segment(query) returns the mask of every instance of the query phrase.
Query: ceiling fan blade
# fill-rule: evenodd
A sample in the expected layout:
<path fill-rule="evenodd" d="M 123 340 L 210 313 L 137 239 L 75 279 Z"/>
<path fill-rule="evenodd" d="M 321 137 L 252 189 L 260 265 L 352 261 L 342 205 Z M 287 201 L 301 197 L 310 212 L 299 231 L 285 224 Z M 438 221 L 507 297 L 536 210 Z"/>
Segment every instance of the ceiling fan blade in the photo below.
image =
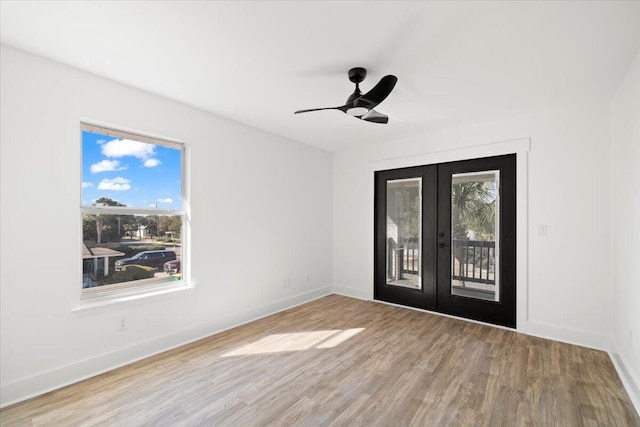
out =
<path fill-rule="evenodd" d="M 325 107 L 321 108 L 307 109 L 295 111 L 294 114 L 304 113 L 309 112 L 325 110 L 333 110 L 331 109 L 338 110 L 342 110 L 343 107 Z"/>
<path fill-rule="evenodd" d="M 328 107 L 309 109 L 295 111 L 294 114 L 309 112 L 325 110 L 338 110 L 343 112 L 346 113 L 348 109 L 352 108 L 352 104 L 348 104 L 344 105 L 335 107 Z"/>
<path fill-rule="evenodd" d="M 385 115 L 378 112 L 372 109 L 367 112 L 367 113 L 360 117 L 363 120 L 369 121 L 370 122 L 384 124 L 388 123 L 389 118 Z"/>
<path fill-rule="evenodd" d="M 373 109 L 385 99 L 393 89 L 397 82 L 397 77 L 392 75 L 387 75 L 382 78 L 379 83 L 366 93 L 360 97 L 354 100 L 354 106 L 359 107 L 364 107 L 369 109 Z"/>

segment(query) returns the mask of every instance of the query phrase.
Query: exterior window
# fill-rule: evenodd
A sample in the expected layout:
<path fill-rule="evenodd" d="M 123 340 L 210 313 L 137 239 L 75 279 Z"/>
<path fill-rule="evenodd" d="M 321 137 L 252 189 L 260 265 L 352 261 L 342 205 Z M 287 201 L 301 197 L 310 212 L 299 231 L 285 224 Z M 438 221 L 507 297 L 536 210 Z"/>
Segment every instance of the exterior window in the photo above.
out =
<path fill-rule="evenodd" d="M 82 172 L 81 195 L 82 237 L 82 297 L 89 297 L 120 292 L 130 292 L 148 288 L 165 287 L 182 278 L 185 252 L 184 235 L 184 172 L 184 144 L 107 128 L 90 124 L 82 123 Z"/>

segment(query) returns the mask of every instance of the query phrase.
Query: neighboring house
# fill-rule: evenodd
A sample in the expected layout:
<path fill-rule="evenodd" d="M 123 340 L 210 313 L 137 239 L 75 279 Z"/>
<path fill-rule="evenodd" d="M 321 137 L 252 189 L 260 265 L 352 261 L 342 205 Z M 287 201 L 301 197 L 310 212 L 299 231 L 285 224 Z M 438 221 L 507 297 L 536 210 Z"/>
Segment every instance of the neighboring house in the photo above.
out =
<path fill-rule="evenodd" d="M 94 247 L 90 248 L 85 244 L 83 244 L 82 254 L 83 262 L 83 275 L 85 276 L 83 279 L 83 287 L 90 287 L 92 280 L 96 280 L 98 277 L 100 267 L 102 267 L 103 275 L 105 277 L 109 275 L 109 258 L 114 257 L 124 256 L 125 253 L 102 247 Z"/>
<path fill-rule="evenodd" d="M 144 239 L 148 237 L 149 235 L 148 229 L 149 227 L 145 225 L 138 225 L 137 229 L 133 231 L 135 237 L 139 239 Z"/>

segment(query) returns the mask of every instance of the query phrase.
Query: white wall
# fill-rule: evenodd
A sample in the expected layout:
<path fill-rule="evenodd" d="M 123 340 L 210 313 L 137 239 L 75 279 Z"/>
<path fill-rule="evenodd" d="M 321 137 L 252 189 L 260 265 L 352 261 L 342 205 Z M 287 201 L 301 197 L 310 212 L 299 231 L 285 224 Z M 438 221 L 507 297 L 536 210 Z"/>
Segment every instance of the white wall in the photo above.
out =
<path fill-rule="evenodd" d="M 612 270 L 611 279 L 614 291 L 613 342 L 612 351 L 621 358 L 635 384 L 630 393 L 636 400 L 636 405 L 640 407 L 640 320 L 640 51 L 614 96 L 611 107 L 612 123 L 612 176 L 611 185 L 612 211 Z"/>
<path fill-rule="evenodd" d="M 600 348 L 607 348 L 611 329 L 610 236 L 610 213 L 608 192 L 610 187 L 609 111 L 604 103 L 568 107 L 512 119 L 428 132 L 417 138 L 339 152 L 334 157 L 334 283 L 338 292 L 364 298 L 373 298 L 373 170 L 420 164 L 426 161 L 448 161 L 496 154 L 500 152 L 519 151 L 518 170 L 518 329 L 524 332 Z M 530 152 L 515 143 L 490 144 L 530 137 Z M 547 225 L 548 236 L 544 238 L 537 236 L 537 225 Z"/>
<path fill-rule="evenodd" d="M 332 154 L 294 142 L 80 71 L 2 45 L 1 52 L 1 117 L 1 258 L 0 277 L 1 385 L 2 405 L 51 388 L 271 312 L 326 294 L 331 291 Z M 191 292 L 82 315 L 72 314 L 81 287 L 80 248 L 80 118 L 87 118 L 188 142 L 191 155 L 192 280 L 196 287 Z M 118 331 L 118 318 L 126 314 L 130 329 Z M 292 278 L 292 288 L 283 289 L 282 279 Z"/>

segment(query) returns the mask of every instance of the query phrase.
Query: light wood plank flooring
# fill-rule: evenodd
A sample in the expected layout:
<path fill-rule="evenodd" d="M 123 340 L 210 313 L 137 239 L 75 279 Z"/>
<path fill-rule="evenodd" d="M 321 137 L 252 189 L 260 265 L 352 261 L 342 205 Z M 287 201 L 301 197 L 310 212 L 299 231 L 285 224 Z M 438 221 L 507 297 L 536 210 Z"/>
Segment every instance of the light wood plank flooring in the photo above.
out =
<path fill-rule="evenodd" d="M 640 426 L 640 422 L 606 353 L 403 308 L 332 295 L 226 332 L 6 408 L 0 412 L 1 425 L 219 426 L 328 426 Z"/>

